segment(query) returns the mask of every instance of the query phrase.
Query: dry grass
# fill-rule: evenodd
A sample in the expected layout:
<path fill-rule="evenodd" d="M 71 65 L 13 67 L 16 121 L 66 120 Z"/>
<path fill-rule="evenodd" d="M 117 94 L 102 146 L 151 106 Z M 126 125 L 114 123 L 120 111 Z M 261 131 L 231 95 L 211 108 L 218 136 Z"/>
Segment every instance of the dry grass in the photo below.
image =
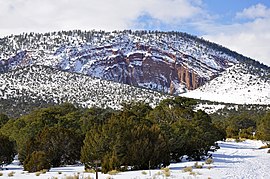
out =
<path fill-rule="evenodd" d="M 119 171 L 115 170 L 111 170 L 113 171 L 109 171 L 108 174 L 111 175 L 115 175 L 119 173 Z"/>
<path fill-rule="evenodd" d="M 214 163 L 214 160 L 212 158 L 208 158 L 205 162 L 205 164 L 210 164 Z"/>
<path fill-rule="evenodd" d="M 75 175 L 71 176 L 65 176 L 65 178 L 63 179 L 79 179 L 79 175 Z"/>
<path fill-rule="evenodd" d="M 83 172 L 88 173 L 94 173 L 97 172 L 93 169 L 87 169 Z"/>
<path fill-rule="evenodd" d="M 13 177 L 15 173 L 14 171 L 10 171 L 12 172 L 8 173 L 8 177 Z"/>
<path fill-rule="evenodd" d="M 192 166 L 188 166 L 190 167 L 185 167 L 183 170 L 183 172 L 192 172 L 193 169 Z"/>
<path fill-rule="evenodd" d="M 265 149 L 270 147 L 268 145 L 264 145 L 264 146 L 259 147 L 259 149 Z"/>
<path fill-rule="evenodd" d="M 46 169 L 44 169 L 40 171 L 43 175 L 44 174 L 49 170 Z"/>
<path fill-rule="evenodd" d="M 144 175 L 147 175 L 147 172 L 145 171 L 140 172 Z"/>
<path fill-rule="evenodd" d="M 89 176 L 85 177 L 84 175 L 83 179 L 95 179 L 93 177 Z"/>
<path fill-rule="evenodd" d="M 197 161 L 194 165 L 195 168 L 199 169 L 203 168 L 203 165 L 199 165 Z"/>
<path fill-rule="evenodd" d="M 166 177 L 172 176 L 171 175 L 170 169 L 166 167 L 167 168 L 162 168 L 162 172 L 165 176 Z"/>

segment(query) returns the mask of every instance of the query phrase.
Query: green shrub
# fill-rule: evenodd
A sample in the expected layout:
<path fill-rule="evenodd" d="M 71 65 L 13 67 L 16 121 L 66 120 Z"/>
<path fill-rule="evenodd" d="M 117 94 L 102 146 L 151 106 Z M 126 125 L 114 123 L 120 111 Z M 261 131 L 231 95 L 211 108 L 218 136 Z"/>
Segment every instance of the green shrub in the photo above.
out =
<path fill-rule="evenodd" d="M 214 162 L 212 158 L 208 158 L 205 162 L 205 164 L 212 164 Z"/>
<path fill-rule="evenodd" d="M 24 164 L 24 170 L 31 172 L 43 171 L 41 172 L 43 173 L 51 168 L 51 166 L 47 158 L 45 153 L 42 151 L 35 151 L 29 156 L 25 159 Z"/>
<path fill-rule="evenodd" d="M 8 137 L 4 136 L 0 133 L 0 164 L 2 165 L 6 165 L 12 163 L 14 157 L 16 152 L 15 149 L 15 143 L 11 141 L 10 141 Z"/>
<path fill-rule="evenodd" d="M 0 172 L 0 176 L 3 176 L 3 174 L 4 173 Z"/>
<path fill-rule="evenodd" d="M 35 174 L 36 176 L 40 176 L 41 172 L 36 172 Z"/>
<path fill-rule="evenodd" d="M 60 171 L 58 171 L 58 174 L 62 174 L 62 172 Z"/>

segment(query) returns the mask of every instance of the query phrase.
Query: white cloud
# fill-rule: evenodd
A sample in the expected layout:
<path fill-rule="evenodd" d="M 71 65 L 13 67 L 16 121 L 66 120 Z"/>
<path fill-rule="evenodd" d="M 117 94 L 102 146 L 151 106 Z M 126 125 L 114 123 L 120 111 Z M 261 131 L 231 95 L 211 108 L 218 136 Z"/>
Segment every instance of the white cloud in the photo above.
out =
<path fill-rule="evenodd" d="M 230 49 L 261 62 L 269 66 L 270 66 L 270 44 L 269 46 L 270 40 L 270 14 L 262 13 L 254 14 L 254 16 L 248 16 L 249 12 L 255 8 L 253 7 L 259 7 L 263 5 L 259 5 L 253 6 L 247 9 L 244 9 L 241 13 L 237 13 L 236 17 L 237 16 L 242 13 L 243 17 L 255 18 L 248 22 L 242 23 L 237 23 L 229 25 L 213 24 L 206 24 L 200 28 L 205 32 L 204 38 L 222 45 Z M 270 9 L 266 8 L 264 11 L 269 13 Z"/>
<path fill-rule="evenodd" d="M 243 11 L 236 13 L 235 20 L 249 19 L 250 22 L 227 25 L 213 22 L 218 20 L 209 15 L 203 8 L 205 5 L 202 0 L 0 0 L 0 37 L 11 34 L 18 34 L 24 32 L 41 32 L 78 29 L 85 30 L 99 29 L 108 31 L 115 30 L 150 27 L 159 27 L 165 25 L 176 28 L 177 31 L 182 27 L 195 31 L 192 27 L 197 27 L 200 31 L 205 33 L 204 37 L 210 40 L 223 45 L 244 55 L 249 56 L 266 64 L 270 65 L 270 49 L 269 45 L 270 39 L 270 9 L 262 4 L 258 4 L 245 9 Z M 150 20 L 138 21 L 138 17 L 150 16 Z"/>
<path fill-rule="evenodd" d="M 128 29 L 134 26 L 133 22 L 139 17 L 146 14 L 153 18 L 165 23 L 173 23 L 175 20 L 180 21 L 185 19 L 189 19 L 201 13 L 200 4 L 201 6 L 201 0 L 7 0 L 9 1 L 0 0 L 0 25 L 1 23 L 0 36 L 1 36 L 13 33 L 20 33 L 24 31 L 37 31 L 41 32 L 58 30 L 75 29 L 89 30 L 93 29 L 114 30 Z"/>
<path fill-rule="evenodd" d="M 262 18 L 269 17 L 270 15 L 270 9 L 266 9 L 268 8 L 264 5 L 259 3 L 259 4 L 254 5 L 248 8 L 245 8 L 242 12 L 238 12 L 236 15 L 236 18 L 240 19 L 241 18 L 251 19 Z"/>
<path fill-rule="evenodd" d="M 144 10 L 150 14 L 153 18 L 158 19 L 166 23 L 171 23 L 176 20 L 178 21 L 182 19 L 188 19 L 200 13 L 201 11 L 200 7 L 192 5 L 189 1 L 183 0 L 145 0 L 146 4 L 145 5 Z"/>

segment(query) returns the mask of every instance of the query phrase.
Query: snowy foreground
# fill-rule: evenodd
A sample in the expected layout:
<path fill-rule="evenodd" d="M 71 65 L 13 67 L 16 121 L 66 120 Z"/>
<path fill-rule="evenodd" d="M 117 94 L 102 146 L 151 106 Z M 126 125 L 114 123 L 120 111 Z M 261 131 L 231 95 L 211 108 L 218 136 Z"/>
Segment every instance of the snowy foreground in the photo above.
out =
<path fill-rule="evenodd" d="M 270 154 L 266 153 L 268 149 L 257 149 L 263 145 L 260 141 L 245 140 L 247 141 L 237 143 L 233 141 L 219 142 L 221 148 L 212 154 L 214 163 L 208 165 L 204 163 L 201 170 L 194 167 L 194 162 L 184 162 L 172 164 L 169 166 L 170 170 L 168 178 L 179 178 L 183 179 L 202 178 L 226 178 L 245 179 L 243 178 L 257 179 L 261 178 L 268 179 L 270 178 Z M 59 179 L 77 175 L 80 178 L 95 178 L 95 174 L 91 173 L 84 173 L 84 166 L 63 167 L 59 168 L 53 168 L 47 173 L 36 176 L 38 173 L 28 173 L 22 170 L 22 166 L 18 166 L 15 161 L 12 165 L 7 166 L 8 170 L 0 171 L 3 174 L 0 178 L 16 178 L 20 179 L 27 178 L 47 178 Z M 99 173 L 99 178 L 102 179 L 139 179 L 166 178 L 163 170 L 152 170 L 150 171 L 146 170 L 144 171 L 139 171 L 123 172 L 113 175 L 103 174 Z M 192 172 L 184 172 L 183 169 L 189 166 L 193 166 Z M 7 176 L 13 171 L 15 172 L 13 176 L 9 177 Z M 202 161 L 197 164 L 202 165 Z"/>

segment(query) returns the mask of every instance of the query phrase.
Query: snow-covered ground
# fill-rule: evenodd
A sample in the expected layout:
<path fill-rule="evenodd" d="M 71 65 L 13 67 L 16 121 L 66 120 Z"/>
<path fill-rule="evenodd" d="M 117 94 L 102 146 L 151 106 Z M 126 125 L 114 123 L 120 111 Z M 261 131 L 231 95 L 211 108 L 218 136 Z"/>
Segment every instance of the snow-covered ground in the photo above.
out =
<path fill-rule="evenodd" d="M 216 179 L 220 178 L 249 179 L 270 179 L 270 174 L 269 170 L 270 164 L 270 154 L 266 153 L 268 149 L 257 149 L 263 145 L 261 141 L 247 140 L 243 142 L 226 141 L 228 142 L 218 142 L 221 148 L 212 154 L 214 163 L 210 164 L 202 164 L 205 162 L 199 162 L 198 165 L 203 165 L 201 170 L 194 167 L 194 162 L 184 162 L 171 164 L 169 167 L 170 171 L 168 178 L 211 178 Z M 14 176 L 8 178 L 16 178 L 20 179 L 29 178 L 42 178 L 46 179 L 50 178 L 65 178 L 68 176 L 79 176 L 79 178 L 85 178 L 89 176 L 89 178 L 95 178 L 95 174 L 91 173 L 84 173 L 84 166 L 76 166 L 53 168 L 47 173 L 36 176 L 36 173 L 28 173 L 23 170 L 22 166 L 20 166 L 15 162 L 7 167 L 8 170 L 0 171 L 3 175 L 2 178 L 6 178 L 14 170 Z M 111 178 L 118 179 L 143 179 L 162 178 L 166 178 L 164 174 L 163 170 L 146 170 L 144 171 L 138 171 L 122 172 L 115 175 L 103 174 L 99 173 L 99 179 L 105 179 Z M 193 166 L 192 173 L 188 172 L 183 172 L 183 169 L 189 166 Z"/>
<path fill-rule="evenodd" d="M 270 85 L 269 72 L 262 70 L 261 73 L 254 73 L 257 69 L 256 70 L 252 67 L 239 64 L 229 68 L 220 75 L 204 85 L 194 90 L 182 94 L 181 96 L 198 99 L 229 103 L 240 104 L 259 104 L 270 105 Z"/>

